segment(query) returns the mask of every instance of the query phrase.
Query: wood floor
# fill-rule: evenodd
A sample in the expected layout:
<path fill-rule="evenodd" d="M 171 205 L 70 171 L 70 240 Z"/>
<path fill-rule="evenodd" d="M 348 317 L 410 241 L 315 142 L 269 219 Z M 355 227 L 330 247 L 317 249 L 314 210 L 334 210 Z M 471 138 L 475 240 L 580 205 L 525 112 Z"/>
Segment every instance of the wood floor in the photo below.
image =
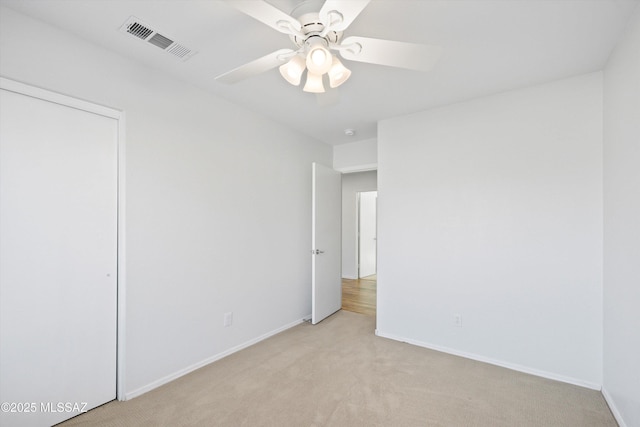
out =
<path fill-rule="evenodd" d="M 348 311 L 374 316 L 376 315 L 376 298 L 377 278 L 376 274 L 359 279 L 342 279 L 342 309 Z"/>

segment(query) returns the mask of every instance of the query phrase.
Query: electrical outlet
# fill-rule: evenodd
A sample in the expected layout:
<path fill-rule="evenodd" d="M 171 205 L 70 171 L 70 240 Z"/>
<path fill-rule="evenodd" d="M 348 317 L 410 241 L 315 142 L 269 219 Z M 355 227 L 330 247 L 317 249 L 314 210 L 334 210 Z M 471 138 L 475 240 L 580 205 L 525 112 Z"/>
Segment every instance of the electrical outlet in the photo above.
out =
<path fill-rule="evenodd" d="M 231 312 L 229 312 L 224 314 L 224 327 L 229 327 L 232 325 L 233 321 L 233 313 Z"/>
<path fill-rule="evenodd" d="M 462 327 L 462 318 L 460 314 L 454 314 L 454 326 L 458 327 Z"/>

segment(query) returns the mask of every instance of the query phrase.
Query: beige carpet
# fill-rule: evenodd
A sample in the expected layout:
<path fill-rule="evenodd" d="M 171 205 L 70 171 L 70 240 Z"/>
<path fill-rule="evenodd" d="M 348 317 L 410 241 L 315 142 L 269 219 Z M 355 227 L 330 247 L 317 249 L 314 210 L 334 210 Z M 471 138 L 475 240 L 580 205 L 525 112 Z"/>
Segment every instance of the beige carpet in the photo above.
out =
<path fill-rule="evenodd" d="M 341 311 L 317 325 L 302 324 L 251 347 L 198 370 L 173 382 L 127 402 L 112 402 L 66 422 L 63 426 L 422 426 L 549 426 L 600 427 L 617 425 L 600 392 L 533 376 L 374 336 L 375 317 Z"/>

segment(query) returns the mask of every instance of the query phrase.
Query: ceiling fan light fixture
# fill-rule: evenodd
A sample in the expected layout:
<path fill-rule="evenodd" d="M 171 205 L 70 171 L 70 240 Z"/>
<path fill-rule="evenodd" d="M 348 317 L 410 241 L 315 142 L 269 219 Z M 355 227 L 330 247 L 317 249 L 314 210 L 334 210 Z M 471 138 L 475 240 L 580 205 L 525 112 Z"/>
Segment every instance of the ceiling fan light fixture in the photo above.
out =
<path fill-rule="evenodd" d="M 313 73 L 312 73 L 310 69 L 307 73 L 307 77 L 305 85 L 302 91 L 313 93 L 324 93 L 325 91 L 322 79 L 322 75 Z"/>
<path fill-rule="evenodd" d="M 283 78 L 292 85 L 297 86 L 300 84 L 302 75 L 305 69 L 305 59 L 299 55 L 295 55 L 292 59 L 278 68 Z"/>
<path fill-rule="evenodd" d="M 333 57 L 332 65 L 328 72 L 329 80 L 331 88 L 335 88 L 339 86 L 348 80 L 351 74 L 350 70 L 346 68 L 336 56 Z"/>
<path fill-rule="evenodd" d="M 323 38 L 313 37 L 308 40 L 309 48 L 306 59 L 306 66 L 308 70 L 315 74 L 321 75 L 327 73 L 331 67 L 333 55 L 331 53 L 325 46 L 326 41 Z"/>

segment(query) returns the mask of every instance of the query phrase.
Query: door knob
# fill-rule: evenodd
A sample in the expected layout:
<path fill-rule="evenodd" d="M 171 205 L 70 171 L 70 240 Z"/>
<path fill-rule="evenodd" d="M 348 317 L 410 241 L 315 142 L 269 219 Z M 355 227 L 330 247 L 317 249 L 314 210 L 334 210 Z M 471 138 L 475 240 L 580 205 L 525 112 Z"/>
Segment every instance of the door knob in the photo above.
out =
<path fill-rule="evenodd" d="M 316 255 L 324 253 L 325 252 L 318 249 L 314 250 L 316 251 L 312 251 L 312 253 L 316 254 Z"/>

